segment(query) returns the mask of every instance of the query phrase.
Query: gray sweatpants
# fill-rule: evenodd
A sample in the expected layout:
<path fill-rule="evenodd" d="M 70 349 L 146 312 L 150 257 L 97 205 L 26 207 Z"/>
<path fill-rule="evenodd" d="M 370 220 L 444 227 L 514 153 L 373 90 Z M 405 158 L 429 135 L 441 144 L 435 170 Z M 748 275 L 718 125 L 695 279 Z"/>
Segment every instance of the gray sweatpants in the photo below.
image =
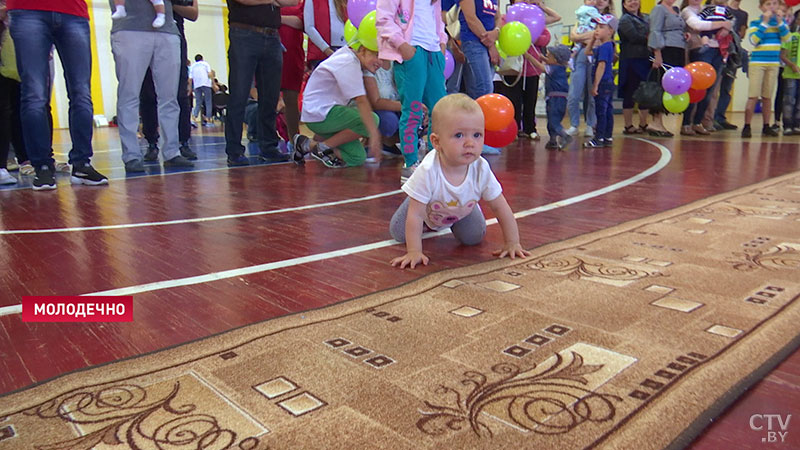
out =
<path fill-rule="evenodd" d="M 458 241 L 465 245 L 476 245 L 480 243 L 485 235 L 486 231 L 486 222 L 479 205 L 476 204 L 473 210 L 469 215 L 454 223 L 451 227 L 451 231 Z M 390 222 L 390 233 L 392 238 L 402 243 L 405 243 L 405 227 L 410 199 L 408 196 L 394 214 Z"/>
<path fill-rule="evenodd" d="M 179 155 L 178 123 L 180 110 L 177 95 L 181 60 L 179 36 L 163 32 L 127 31 L 118 31 L 111 34 L 111 44 L 118 82 L 117 103 L 117 115 L 123 162 L 143 159 L 142 151 L 139 145 L 137 135 L 139 120 L 139 96 L 147 68 L 150 66 L 157 95 L 160 138 L 164 160 L 169 160 Z"/>

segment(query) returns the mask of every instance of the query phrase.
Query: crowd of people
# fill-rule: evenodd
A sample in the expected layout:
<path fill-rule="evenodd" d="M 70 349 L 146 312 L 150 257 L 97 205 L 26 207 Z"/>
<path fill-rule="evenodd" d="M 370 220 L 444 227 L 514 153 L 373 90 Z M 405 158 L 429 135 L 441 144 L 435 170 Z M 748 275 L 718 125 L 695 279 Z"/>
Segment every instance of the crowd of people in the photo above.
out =
<path fill-rule="evenodd" d="M 517 73 L 496 74 L 496 66 L 504 66 L 497 43 L 506 16 L 498 11 L 498 0 L 376 0 L 377 41 L 375 47 L 344 39 L 348 12 L 346 0 L 229 0 L 229 90 L 224 118 L 227 165 L 250 165 L 242 140 L 244 123 L 262 161 L 302 163 L 308 154 L 332 168 L 356 166 L 390 155 L 402 156 L 401 185 L 411 178 L 430 144 L 431 114 L 437 102 L 448 93 L 463 92 L 473 99 L 498 91 L 514 103 L 520 138 L 540 140 L 535 114 L 540 76 L 545 76 L 548 149 L 563 149 L 577 136 L 583 115 L 585 148 L 612 146 L 614 95 L 622 99 L 625 135 L 674 136 L 664 125 L 664 107 L 638 108 L 639 124 L 633 124 L 638 89 L 648 82 L 659 81 L 667 69 L 698 61 L 710 64 L 717 76 L 708 93 L 685 109 L 680 135 L 707 135 L 715 131 L 739 129 L 726 118 L 734 79 L 741 68 L 748 76 L 748 99 L 741 137 L 752 137 L 751 123 L 758 103 L 763 114 L 762 136 L 778 136 L 782 119 L 783 135 L 800 134 L 800 86 L 798 14 L 780 0 L 757 0 L 762 14 L 750 21 L 737 0 L 661 0 L 648 15 L 640 11 L 640 0 L 622 0 L 619 16 L 611 0 L 583 0 L 569 35 L 572 48 L 551 41 L 549 31 L 534 39 Z M 56 165 L 51 147 L 52 121 L 49 111 L 53 48 L 61 59 L 69 98 L 70 165 L 72 183 L 107 185 L 108 179 L 91 166 L 93 114 L 90 86 L 91 68 L 89 17 L 85 0 L 0 0 L 2 57 L 0 61 L 0 183 L 16 183 L 5 162 L 12 145 L 21 171 L 34 172 L 34 190 L 55 189 Z M 111 45 L 118 83 L 116 117 L 126 173 L 142 172 L 161 157 L 164 167 L 189 168 L 197 157 L 188 144 L 193 121 L 210 123 L 213 71 L 200 54 L 189 63 L 183 21 L 198 19 L 197 0 L 163 1 L 139 0 L 108 0 L 112 14 Z M 539 6 L 548 25 L 563 18 L 541 0 L 516 0 Z M 449 79 L 444 77 L 446 52 L 452 55 L 456 67 Z M 145 151 L 139 146 L 139 125 L 149 144 Z M 500 149 L 483 145 L 482 154 L 498 153 Z M 309 37 L 308 53 L 303 50 L 304 34 Z M 312 134 L 300 135 L 301 122 Z M 749 54 L 741 44 L 746 39 L 752 48 Z M 561 125 L 566 114 L 570 126 Z M 617 79 L 612 69 L 618 61 Z"/>

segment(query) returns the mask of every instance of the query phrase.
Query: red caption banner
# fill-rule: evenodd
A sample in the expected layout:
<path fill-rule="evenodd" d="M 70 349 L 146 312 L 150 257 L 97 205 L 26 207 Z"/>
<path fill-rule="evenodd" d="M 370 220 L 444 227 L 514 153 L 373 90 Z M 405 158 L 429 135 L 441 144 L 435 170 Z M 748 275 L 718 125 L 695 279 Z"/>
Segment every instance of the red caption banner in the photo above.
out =
<path fill-rule="evenodd" d="M 95 297 L 83 296 L 23 296 L 22 301 L 22 322 L 133 322 L 133 296 L 99 296 Z"/>

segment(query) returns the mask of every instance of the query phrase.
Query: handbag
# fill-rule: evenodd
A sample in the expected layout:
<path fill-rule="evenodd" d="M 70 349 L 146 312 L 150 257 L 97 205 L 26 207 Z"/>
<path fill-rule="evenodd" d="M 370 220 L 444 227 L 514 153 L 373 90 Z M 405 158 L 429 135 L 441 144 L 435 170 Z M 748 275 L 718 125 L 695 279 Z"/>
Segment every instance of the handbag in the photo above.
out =
<path fill-rule="evenodd" d="M 504 84 L 509 87 L 515 86 L 521 79 L 524 71 L 523 68 L 523 55 L 508 57 L 502 59 L 496 71 L 497 74 L 501 75 L 501 79 Z M 516 77 L 515 81 L 510 84 L 505 81 L 505 77 L 512 77 Z"/>
<path fill-rule="evenodd" d="M 634 101 L 638 104 L 640 109 L 646 109 L 652 111 L 663 110 L 663 96 L 664 90 L 661 84 L 659 71 L 664 68 L 655 70 L 651 69 L 648 73 L 647 80 L 640 83 L 633 94 Z M 654 72 L 656 76 L 655 80 L 651 79 Z"/>

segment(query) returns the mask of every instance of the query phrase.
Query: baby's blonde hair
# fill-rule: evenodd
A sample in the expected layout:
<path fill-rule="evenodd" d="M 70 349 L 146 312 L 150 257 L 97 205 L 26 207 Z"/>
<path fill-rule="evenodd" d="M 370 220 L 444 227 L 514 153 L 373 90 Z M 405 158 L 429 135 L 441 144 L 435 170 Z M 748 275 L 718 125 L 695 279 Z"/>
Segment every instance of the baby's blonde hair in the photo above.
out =
<path fill-rule="evenodd" d="M 477 102 L 467 95 L 462 93 L 451 94 L 441 98 L 435 105 L 432 112 L 432 132 L 438 133 L 442 124 L 442 118 L 451 114 L 457 111 L 462 112 L 480 114 L 483 118 L 483 112 L 480 106 Z"/>

